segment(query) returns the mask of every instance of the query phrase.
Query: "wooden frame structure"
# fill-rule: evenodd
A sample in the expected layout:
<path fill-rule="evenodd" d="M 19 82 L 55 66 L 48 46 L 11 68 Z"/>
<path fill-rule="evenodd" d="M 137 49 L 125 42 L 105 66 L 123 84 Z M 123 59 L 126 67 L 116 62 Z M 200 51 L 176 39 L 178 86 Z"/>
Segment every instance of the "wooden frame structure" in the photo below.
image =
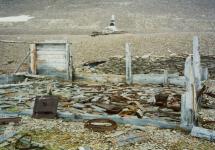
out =
<path fill-rule="evenodd" d="M 71 80 L 72 78 L 72 59 L 71 55 L 70 44 L 66 41 L 46 41 L 42 42 L 34 42 L 36 43 L 30 45 L 30 72 L 34 75 L 38 74 L 43 75 Z"/>

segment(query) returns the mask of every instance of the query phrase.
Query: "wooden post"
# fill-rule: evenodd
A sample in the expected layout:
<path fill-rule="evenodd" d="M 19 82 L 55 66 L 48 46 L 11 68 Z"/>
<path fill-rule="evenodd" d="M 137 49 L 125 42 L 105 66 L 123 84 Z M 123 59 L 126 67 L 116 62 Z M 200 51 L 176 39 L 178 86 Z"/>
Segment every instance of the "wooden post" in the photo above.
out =
<path fill-rule="evenodd" d="M 192 57 L 190 55 L 186 60 L 185 64 L 184 77 L 185 75 L 186 85 L 186 93 L 182 96 L 181 113 L 181 127 L 187 129 L 191 130 L 192 127 L 195 123 L 196 118 L 197 114 L 197 95 L 195 81 L 193 65 L 192 61 Z"/>
<path fill-rule="evenodd" d="M 69 65 L 70 69 L 70 80 L 73 80 L 74 71 L 73 73 L 74 70 L 73 65 L 73 57 L 72 53 L 73 55 L 72 50 L 71 43 L 70 43 L 69 47 L 70 53 L 70 57 L 69 55 L 70 59 L 70 67 Z"/>
<path fill-rule="evenodd" d="M 201 88 L 201 64 L 200 60 L 199 45 L 199 41 L 197 36 L 194 36 L 193 39 L 193 63 L 194 75 L 196 83 L 196 89 L 198 92 Z"/>
<path fill-rule="evenodd" d="M 70 80 L 71 76 L 70 71 L 71 67 L 70 69 L 70 47 L 68 41 L 66 44 L 66 62 L 67 76 L 67 80 Z"/>
<path fill-rule="evenodd" d="M 164 83 L 162 84 L 167 85 L 168 85 L 168 71 L 166 70 L 164 70 Z"/>
<path fill-rule="evenodd" d="M 132 60 L 130 48 L 130 43 L 126 43 L 125 48 L 126 57 L 125 55 L 126 63 L 126 82 L 127 84 L 131 84 L 132 82 Z"/>
<path fill-rule="evenodd" d="M 36 63 L 37 55 L 36 48 L 36 44 L 32 44 L 30 45 L 31 57 L 31 61 L 30 66 L 31 72 L 34 76 L 35 75 L 38 73 L 36 71 L 37 67 Z"/>

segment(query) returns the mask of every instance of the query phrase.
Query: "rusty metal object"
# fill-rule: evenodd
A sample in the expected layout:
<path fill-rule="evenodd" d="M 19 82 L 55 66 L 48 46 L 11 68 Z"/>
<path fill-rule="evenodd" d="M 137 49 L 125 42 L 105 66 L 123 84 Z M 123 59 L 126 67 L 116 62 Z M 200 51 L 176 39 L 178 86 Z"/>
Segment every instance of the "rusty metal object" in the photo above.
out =
<path fill-rule="evenodd" d="M 155 95 L 155 101 L 156 99 L 155 105 L 162 107 L 166 107 L 167 105 L 167 100 L 169 95 L 167 94 L 159 93 L 161 94 Z"/>
<path fill-rule="evenodd" d="M 33 114 L 32 117 L 35 118 L 47 118 L 52 119 L 57 117 L 58 98 L 57 96 L 44 96 L 40 97 L 36 97 L 34 106 L 33 110 Z"/>
<path fill-rule="evenodd" d="M 7 124 L 11 123 L 9 122 L 15 122 L 13 123 L 17 124 L 21 121 L 21 117 L 10 117 L 8 118 L 0 118 L 0 125 Z"/>
<path fill-rule="evenodd" d="M 110 119 L 94 119 L 87 121 L 84 126 L 84 127 L 92 130 L 98 132 L 102 132 L 115 130 L 117 127 L 117 123 L 114 121 Z M 111 124 L 109 125 L 103 125 L 105 124 Z"/>
<path fill-rule="evenodd" d="M 97 103 L 96 102 L 96 106 L 106 109 L 106 112 L 109 114 L 117 114 L 121 112 L 122 109 L 123 108 L 117 105 L 111 104 Z"/>

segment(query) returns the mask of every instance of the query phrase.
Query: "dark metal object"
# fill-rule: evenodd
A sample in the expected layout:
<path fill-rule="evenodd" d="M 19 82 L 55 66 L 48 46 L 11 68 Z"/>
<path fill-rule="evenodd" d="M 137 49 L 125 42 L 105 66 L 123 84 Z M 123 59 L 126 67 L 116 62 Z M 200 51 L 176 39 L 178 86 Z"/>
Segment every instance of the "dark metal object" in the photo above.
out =
<path fill-rule="evenodd" d="M 21 117 L 12 117 L 8 118 L 0 118 L 0 125 L 6 124 L 10 124 L 8 123 L 13 122 L 17 124 L 21 121 Z"/>
<path fill-rule="evenodd" d="M 123 108 L 117 105 L 109 104 L 100 103 L 96 103 L 96 106 L 106 109 L 106 112 L 109 114 L 119 114 L 117 113 L 121 112 L 122 109 Z"/>
<path fill-rule="evenodd" d="M 35 104 L 34 103 L 33 113 L 32 117 L 35 118 L 47 118 L 52 119 L 57 117 L 58 98 L 57 96 L 45 96 L 41 97 L 36 97 Z"/>
<path fill-rule="evenodd" d="M 84 127 L 92 130 L 98 132 L 102 132 L 115 130 L 117 127 L 117 123 L 114 121 L 110 119 L 94 119 L 87 121 L 84 126 Z M 106 126 L 108 125 L 96 125 L 97 122 L 97 124 L 101 123 L 106 124 L 104 123 L 109 124 L 111 125 Z"/>

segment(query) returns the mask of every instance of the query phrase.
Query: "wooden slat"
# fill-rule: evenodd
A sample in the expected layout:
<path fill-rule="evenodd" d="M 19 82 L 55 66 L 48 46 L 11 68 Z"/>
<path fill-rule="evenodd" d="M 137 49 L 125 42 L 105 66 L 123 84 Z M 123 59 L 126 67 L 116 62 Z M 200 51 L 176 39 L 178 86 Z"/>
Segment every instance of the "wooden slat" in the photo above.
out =
<path fill-rule="evenodd" d="M 31 56 L 31 65 L 30 66 L 32 74 L 36 75 L 37 71 L 36 73 L 37 66 L 36 65 L 37 54 L 36 49 L 36 45 L 35 44 L 31 44 L 30 46 Z"/>
<path fill-rule="evenodd" d="M 40 62 L 40 64 L 47 63 L 56 63 L 57 64 L 58 63 L 62 63 L 66 64 L 66 60 L 64 59 L 42 59 L 38 58 L 37 61 L 38 65 Z"/>
<path fill-rule="evenodd" d="M 64 51 L 53 51 L 55 52 L 51 51 L 37 51 L 37 55 L 62 55 L 66 56 L 66 52 Z"/>
<path fill-rule="evenodd" d="M 41 55 L 37 56 L 37 59 L 40 60 L 45 60 L 49 59 L 56 60 L 61 59 L 62 60 L 66 60 L 66 56 L 62 55 Z"/>
<path fill-rule="evenodd" d="M 39 50 L 52 50 L 50 51 L 60 50 L 65 51 L 66 49 L 66 44 L 38 44 L 36 46 L 38 51 Z"/>
<path fill-rule="evenodd" d="M 51 68 L 61 68 L 65 70 L 66 70 L 66 63 L 38 63 L 38 69 L 41 68 L 45 68 L 43 69 L 48 68 L 46 69 Z"/>

